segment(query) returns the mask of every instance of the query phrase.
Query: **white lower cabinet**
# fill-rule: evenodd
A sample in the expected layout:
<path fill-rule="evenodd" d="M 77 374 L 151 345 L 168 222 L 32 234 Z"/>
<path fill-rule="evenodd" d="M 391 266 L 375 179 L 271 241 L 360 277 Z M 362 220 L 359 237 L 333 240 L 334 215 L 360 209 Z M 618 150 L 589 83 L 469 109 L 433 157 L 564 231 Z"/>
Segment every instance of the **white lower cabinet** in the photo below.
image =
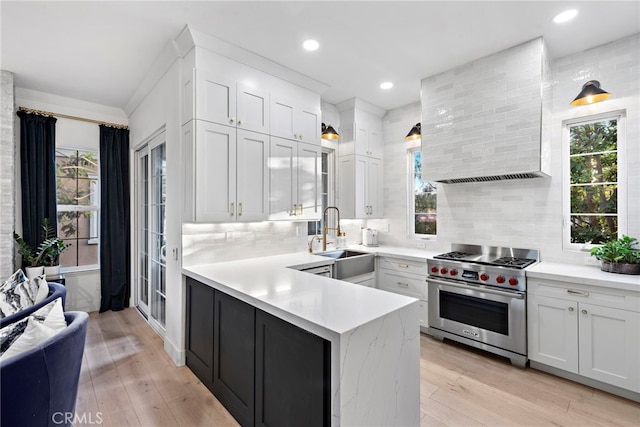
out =
<path fill-rule="evenodd" d="M 530 279 L 528 283 L 528 356 L 530 360 L 633 392 L 640 392 L 640 295 L 636 293 L 603 288 L 536 279 Z"/>
<path fill-rule="evenodd" d="M 422 261 L 401 258 L 389 257 L 377 257 L 377 283 L 379 289 L 412 297 L 419 299 L 420 315 L 420 324 L 422 332 L 426 332 L 428 325 L 428 312 L 427 273 L 426 260 Z"/>

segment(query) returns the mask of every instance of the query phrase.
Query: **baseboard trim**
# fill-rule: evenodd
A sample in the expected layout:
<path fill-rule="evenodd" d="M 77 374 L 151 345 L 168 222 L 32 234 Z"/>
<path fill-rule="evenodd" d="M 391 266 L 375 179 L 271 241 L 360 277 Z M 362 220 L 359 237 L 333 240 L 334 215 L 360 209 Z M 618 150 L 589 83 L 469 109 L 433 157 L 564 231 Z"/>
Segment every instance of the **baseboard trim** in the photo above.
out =
<path fill-rule="evenodd" d="M 580 375 L 550 366 L 531 360 L 530 361 L 530 367 L 548 373 L 601 390 L 638 402 L 640 402 L 640 393 L 634 392 L 596 380 L 591 379 Z"/>

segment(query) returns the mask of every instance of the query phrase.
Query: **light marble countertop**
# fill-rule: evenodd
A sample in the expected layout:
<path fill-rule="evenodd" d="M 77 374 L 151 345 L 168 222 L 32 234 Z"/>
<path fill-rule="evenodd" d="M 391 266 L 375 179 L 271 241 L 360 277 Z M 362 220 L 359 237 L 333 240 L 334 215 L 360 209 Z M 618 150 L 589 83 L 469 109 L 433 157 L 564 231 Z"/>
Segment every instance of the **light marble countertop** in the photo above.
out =
<path fill-rule="evenodd" d="M 200 281 L 294 324 L 304 328 L 308 322 L 333 333 L 342 334 L 411 304 L 417 303 L 417 299 L 343 281 L 299 271 L 289 267 L 303 268 L 329 264 L 333 261 L 329 258 L 305 253 L 288 254 L 184 267 L 183 274 Z"/>
<path fill-rule="evenodd" d="M 527 277 L 553 280 L 578 284 L 598 286 L 616 289 L 640 292 L 640 275 L 630 275 L 611 273 L 601 271 L 599 266 L 576 265 L 559 263 L 541 262 L 526 270 Z"/>

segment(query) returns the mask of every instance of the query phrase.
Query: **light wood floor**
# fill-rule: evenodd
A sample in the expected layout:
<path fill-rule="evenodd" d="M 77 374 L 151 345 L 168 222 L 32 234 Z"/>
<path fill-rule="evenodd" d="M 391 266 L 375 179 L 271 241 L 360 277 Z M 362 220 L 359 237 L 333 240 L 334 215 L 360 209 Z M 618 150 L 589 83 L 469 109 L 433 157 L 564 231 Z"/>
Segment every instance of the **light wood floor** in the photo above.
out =
<path fill-rule="evenodd" d="M 447 341 L 443 343 L 422 334 L 421 339 L 421 425 L 426 426 L 634 426 L 640 426 L 640 404 L 535 370 L 514 368 L 504 359 Z M 91 313 L 76 410 L 77 420 L 76 426 L 94 425 L 101 420 L 103 426 L 237 426 L 233 418 L 186 367 L 176 367 L 164 351 L 162 342 L 135 309 L 131 308 L 119 312 Z"/>

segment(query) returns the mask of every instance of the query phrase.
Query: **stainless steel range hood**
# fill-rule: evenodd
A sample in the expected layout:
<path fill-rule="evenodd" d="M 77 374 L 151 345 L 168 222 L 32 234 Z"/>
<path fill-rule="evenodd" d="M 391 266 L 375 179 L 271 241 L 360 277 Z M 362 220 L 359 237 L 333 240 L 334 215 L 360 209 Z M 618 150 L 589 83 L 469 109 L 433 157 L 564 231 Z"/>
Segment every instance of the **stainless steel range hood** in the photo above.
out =
<path fill-rule="evenodd" d="M 541 37 L 434 76 L 422 80 L 421 100 L 422 106 L 422 127 L 423 179 L 450 184 L 548 177 L 550 168 L 549 149 L 550 138 L 546 126 L 551 115 L 550 77 L 545 45 Z"/>

